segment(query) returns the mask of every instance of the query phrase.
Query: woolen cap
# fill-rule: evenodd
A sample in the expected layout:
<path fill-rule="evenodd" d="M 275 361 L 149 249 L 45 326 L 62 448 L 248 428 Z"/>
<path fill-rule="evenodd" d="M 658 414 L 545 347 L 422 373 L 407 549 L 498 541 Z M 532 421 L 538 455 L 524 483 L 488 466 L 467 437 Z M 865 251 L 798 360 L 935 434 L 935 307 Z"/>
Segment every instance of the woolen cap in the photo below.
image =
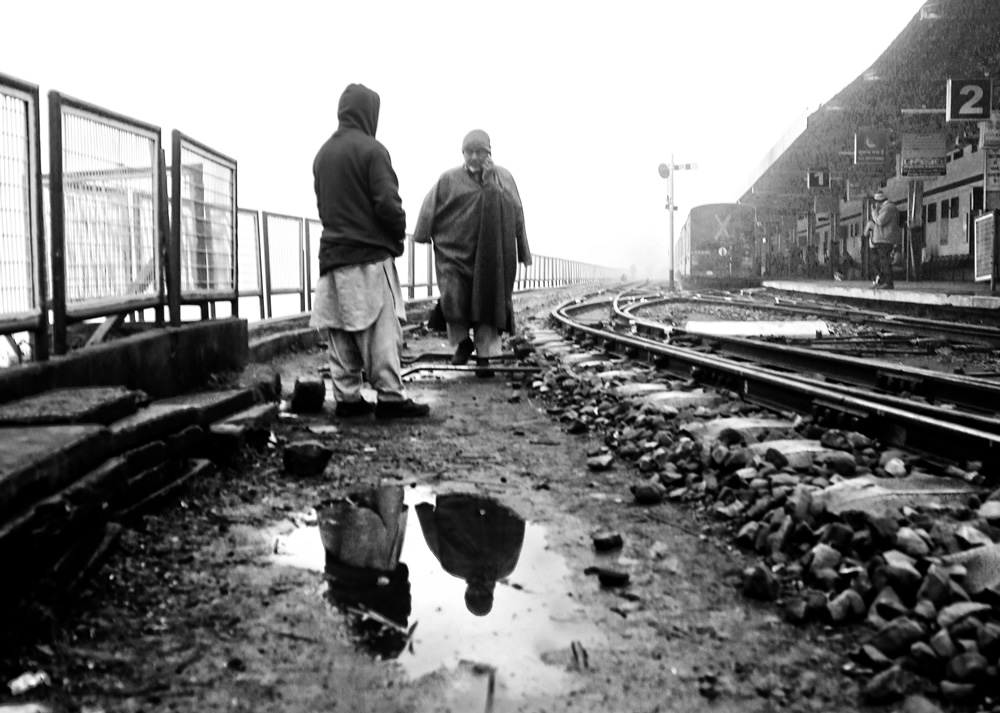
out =
<path fill-rule="evenodd" d="M 469 132 L 463 140 L 462 147 L 462 151 L 479 149 L 483 149 L 491 153 L 490 139 L 487 133 L 482 130 L 477 129 Z"/>
<path fill-rule="evenodd" d="M 883 191 L 879 191 L 874 194 L 873 199 L 874 201 L 878 202 L 887 200 L 887 197 Z"/>

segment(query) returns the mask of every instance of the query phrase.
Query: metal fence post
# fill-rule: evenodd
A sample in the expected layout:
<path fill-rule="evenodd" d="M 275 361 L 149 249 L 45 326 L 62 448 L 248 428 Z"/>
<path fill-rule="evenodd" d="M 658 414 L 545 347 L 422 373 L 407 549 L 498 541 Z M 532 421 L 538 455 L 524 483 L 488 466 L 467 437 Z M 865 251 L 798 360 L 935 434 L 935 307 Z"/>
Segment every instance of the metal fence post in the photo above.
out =
<path fill-rule="evenodd" d="M 407 272 L 408 278 L 407 293 L 408 299 L 414 299 L 415 295 L 415 272 L 416 266 L 415 243 L 412 235 L 407 234 L 406 239 L 407 261 Z"/>
<path fill-rule="evenodd" d="M 180 138 L 179 133 L 174 129 L 172 137 L 172 149 L 171 192 L 172 196 L 171 211 L 171 228 L 168 251 L 167 290 L 171 325 L 177 327 L 181 325 L 181 227 L 182 213 L 181 209 L 182 199 L 182 168 Z"/>
<path fill-rule="evenodd" d="M 50 213 L 52 276 L 53 350 L 56 355 L 65 354 L 68 348 L 67 333 L 65 266 L 65 218 L 63 200 L 63 151 L 62 108 L 61 98 L 58 92 L 50 91 L 49 95 L 50 179 Z"/>
<path fill-rule="evenodd" d="M 271 292 L 272 286 L 271 271 L 270 248 L 268 222 L 266 214 L 261 218 L 262 228 L 263 251 L 264 291 L 265 296 L 264 301 L 266 305 L 266 318 L 272 318 L 272 299 Z"/>

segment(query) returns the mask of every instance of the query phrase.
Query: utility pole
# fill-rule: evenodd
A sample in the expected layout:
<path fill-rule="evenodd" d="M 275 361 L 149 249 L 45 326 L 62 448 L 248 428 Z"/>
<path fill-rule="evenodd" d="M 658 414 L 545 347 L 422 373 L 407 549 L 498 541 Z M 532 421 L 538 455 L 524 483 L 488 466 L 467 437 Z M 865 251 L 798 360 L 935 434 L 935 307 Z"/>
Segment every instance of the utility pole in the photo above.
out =
<path fill-rule="evenodd" d="M 675 264 L 674 225 L 674 213 L 676 206 L 674 199 L 674 171 L 694 169 L 698 166 L 694 163 L 680 164 L 675 164 L 673 154 L 671 154 L 670 164 L 660 164 L 658 170 L 661 177 L 670 180 L 666 207 L 669 213 L 669 291 L 675 291 Z"/>

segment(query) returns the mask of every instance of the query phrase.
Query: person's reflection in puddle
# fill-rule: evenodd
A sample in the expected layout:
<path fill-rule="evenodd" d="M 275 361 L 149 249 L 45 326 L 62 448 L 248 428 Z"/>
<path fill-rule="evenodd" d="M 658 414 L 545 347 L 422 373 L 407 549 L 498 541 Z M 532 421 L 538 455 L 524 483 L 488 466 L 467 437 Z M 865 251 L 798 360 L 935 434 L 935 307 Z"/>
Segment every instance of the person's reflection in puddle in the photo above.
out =
<path fill-rule="evenodd" d="M 408 621 L 411 611 L 411 597 L 408 567 L 401 562 L 392 573 L 373 569 L 353 567 L 345 564 L 328 555 L 326 559 L 325 575 L 328 584 L 327 597 L 333 604 L 340 607 L 350 615 L 352 629 L 364 645 L 384 659 L 397 658 L 405 649 L 409 641 Z"/>
<path fill-rule="evenodd" d="M 450 494 L 438 496 L 435 505 L 424 503 L 416 505 L 416 511 L 426 543 L 446 572 L 467 582 L 465 600 L 468 610 L 476 616 L 484 616 L 492 610 L 496 583 L 511 574 L 516 567 L 524 539 L 525 521 L 509 508 L 491 499 L 471 494 Z"/>
<path fill-rule="evenodd" d="M 407 510 L 402 486 L 378 486 L 354 490 L 345 497 L 332 499 L 317 506 L 320 533 L 326 553 L 325 573 L 328 584 L 327 597 L 351 616 L 352 628 L 367 646 L 384 658 L 397 658 L 406 647 L 408 640 L 407 620 L 411 612 L 409 570 L 399 559 L 405 535 Z"/>

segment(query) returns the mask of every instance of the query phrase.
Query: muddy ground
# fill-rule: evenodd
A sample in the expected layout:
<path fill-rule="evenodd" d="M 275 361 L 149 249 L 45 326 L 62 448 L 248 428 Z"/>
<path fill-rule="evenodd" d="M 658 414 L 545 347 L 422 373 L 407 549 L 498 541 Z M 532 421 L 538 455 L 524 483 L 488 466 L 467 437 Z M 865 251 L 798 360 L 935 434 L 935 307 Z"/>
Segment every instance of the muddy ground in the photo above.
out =
<path fill-rule="evenodd" d="M 335 450 L 331 463 L 319 478 L 295 478 L 284 475 L 279 448 L 273 444 L 194 484 L 173 504 L 125 532 L 119 548 L 96 578 L 72 601 L 50 602 L 43 593 L 8 618 L 0 644 L 0 673 L 5 682 L 26 671 L 46 671 L 52 682 L 16 698 L 0 690 L 0 704 L 39 701 L 65 711 L 486 711 L 493 670 L 492 711 L 854 711 L 860 707 L 857 683 L 840 671 L 860 631 L 792 627 L 781 620 L 778 606 L 750 603 L 737 590 L 740 572 L 752 559 L 731 548 L 712 522 L 669 504 L 636 507 L 627 488 L 637 476 L 625 463 L 604 472 L 588 472 L 586 455 L 601 444 L 591 436 L 566 434 L 525 380 L 420 374 L 410 381 L 412 396 L 433 406 L 425 421 L 336 420 L 329 401 L 324 415 L 282 417 L 274 430 L 277 440 L 317 439 Z M 536 552 L 530 571 L 515 570 L 496 590 L 497 627 L 479 634 L 492 616 L 472 617 L 458 593 L 437 605 L 415 629 L 410 644 L 393 660 L 380 660 L 357 640 L 356 617 L 329 602 L 322 570 L 293 552 L 293 543 L 319 543 L 313 505 L 356 485 L 378 482 L 484 494 L 508 506 L 527 521 Z M 248 383 L 275 369 L 287 388 L 299 377 L 318 378 L 324 354 L 296 353 L 248 370 L 239 378 Z M 585 569 L 596 563 L 631 573 L 625 588 L 605 588 Z M 604 529 L 621 533 L 625 547 L 608 557 L 595 554 L 591 535 Z M 441 335 L 409 335 L 408 353 L 446 349 Z M 533 640 L 534 625 L 518 627 L 520 605 L 525 620 L 540 613 L 554 628 Z M 432 664 L 443 633 L 452 649 L 439 670 L 412 675 Z M 550 305 L 520 313 L 526 328 L 543 326 Z M 416 575 L 411 582 L 413 600 L 445 592 L 420 592 Z M 511 646 L 523 654 L 502 656 Z"/>

